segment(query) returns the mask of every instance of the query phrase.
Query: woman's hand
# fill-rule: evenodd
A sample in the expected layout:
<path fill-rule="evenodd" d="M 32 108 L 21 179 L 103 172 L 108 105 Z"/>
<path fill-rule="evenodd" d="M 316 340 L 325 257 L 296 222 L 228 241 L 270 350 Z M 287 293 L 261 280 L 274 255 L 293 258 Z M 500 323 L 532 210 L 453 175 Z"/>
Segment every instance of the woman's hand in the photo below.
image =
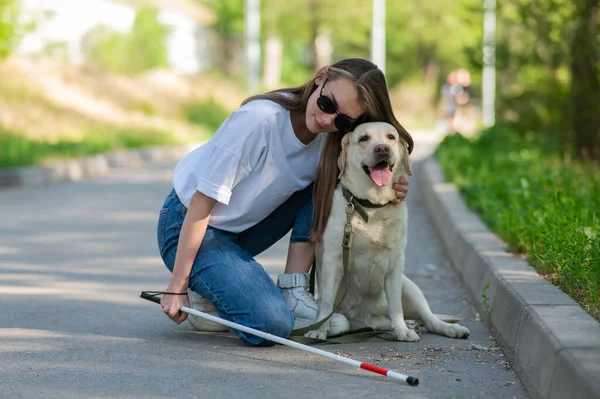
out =
<path fill-rule="evenodd" d="M 182 306 L 190 307 L 189 300 L 187 294 L 183 295 L 177 295 L 163 294 L 161 301 L 161 305 L 164 313 L 172 320 L 176 323 L 179 324 L 186 320 L 188 315 L 187 313 L 180 310 Z M 178 291 L 169 291 L 168 288 L 166 292 L 180 292 Z"/>
<path fill-rule="evenodd" d="M 164 292 L 183 293 L 187 293 L 185 295 L 172 295 L 164 294 L 161 303 L 163 311 L 170 319 L 179 324 L 188 318 L 188 314 L 180 310 L 182 306 L 190 307 L 187 292 L 189 281 L 189 276 L 192 269 L 193 263 L 205 234 L 212 209 L 217 201 L 205 195 L 200 192 L 196 191 L 192 197 L 181 230 L 176 255 L 174 267 L 170 282 Z"/>
<path fill-rule="evenodd" d="M 407 179 L 403 176 L 402 175 L 398 181 L 393 183 L 393 188 L 395 192 L 396 198 L 392 201 L 394 204 L 398 204 L 405 200 L 406 195 L 407 197 L 408 190 L 408 186 L 409 184 Z"/>

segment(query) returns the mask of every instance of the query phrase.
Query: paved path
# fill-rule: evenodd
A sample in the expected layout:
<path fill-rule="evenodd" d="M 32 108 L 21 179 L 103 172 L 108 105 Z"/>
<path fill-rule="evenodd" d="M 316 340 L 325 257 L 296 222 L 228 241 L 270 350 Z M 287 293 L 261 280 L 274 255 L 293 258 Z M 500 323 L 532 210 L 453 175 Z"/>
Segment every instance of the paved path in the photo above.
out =
<path fill-rule="evenodd" d="M 158 255 L 155 240 L 156 219 L 161 204 L 170 187 L 172 164 L 162 164 L 142 169 L 122 169 L 95 181 L 61 184 L 43 188 L 22 188 L 0 192 L 0 398 L 230 398 L 363 398 L 526 398 L 527 394 L 500 351 L 496 350 L 485 325 L 477 320 L 475 309 L 448 264 L 445 253 L 425 211 L 417 179 L 412 177 L 408 204 L 410 219 L 406 273 L 424 290 L 434 312 L 462 316 L 472 335 L 469 340 L 455 340 L 424 333 L 419 343 L 398 343 L 379 340 L 321 348 L 346 354 L 353 358 L 419 377 L 422 385 L 414 387 L 287 347 L 255 348 L 245 346 L 231 334 L 196 333 L 187 322 L 177 327 L 161 313 L 158 305 L 139 299 L 140 290 L 163 290 L 170 276 Z M 260 261 L 273 277 L 283 269 L 287 243 L 282 241 L 260 256 Z M 424 137 L 413 157 L 415 172 L 419 172 L 419 162 L 430 150 L 434 138 Z"/>

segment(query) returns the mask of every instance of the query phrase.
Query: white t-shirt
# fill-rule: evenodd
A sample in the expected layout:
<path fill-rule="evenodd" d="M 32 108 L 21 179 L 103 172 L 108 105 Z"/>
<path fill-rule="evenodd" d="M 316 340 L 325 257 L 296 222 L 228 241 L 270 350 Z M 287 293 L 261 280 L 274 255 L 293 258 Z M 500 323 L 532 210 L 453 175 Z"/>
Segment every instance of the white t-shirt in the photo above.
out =
<path fill-rule="evenodd" d="M 213 208 L 208 224 L 213 227 L 236 233 L 246 230 L 264 219 L 295 192 L 305 188 L 316 179 L 318 164 L 324 137 L 320 134 L 306 146 L 295 136 L 290 119 L 290 112 L 278 104 L 268 100 L 255 100 L 246 104 L 234 112 L 220 127 L 210 141 L 189 153 L 179 162 L 174 171 L 173 185 L 182 204 L 188 208 L 193 194 L 198 191 L 218 201 Z"/>

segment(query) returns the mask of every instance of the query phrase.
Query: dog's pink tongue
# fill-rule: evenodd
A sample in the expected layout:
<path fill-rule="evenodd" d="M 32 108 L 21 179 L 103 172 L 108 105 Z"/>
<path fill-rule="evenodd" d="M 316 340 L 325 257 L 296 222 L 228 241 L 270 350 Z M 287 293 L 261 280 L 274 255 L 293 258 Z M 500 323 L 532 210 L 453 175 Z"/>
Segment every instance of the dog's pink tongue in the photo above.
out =
<path fill-rule="evenodd" d="M 387 186 L 390 182 L 392 178 L 392 172 L 387 166 L 383 168 L 371 169 L 370 172 L 370 176 L 374 183 L 379 186 L 384 187 L 382 186 Z"/>

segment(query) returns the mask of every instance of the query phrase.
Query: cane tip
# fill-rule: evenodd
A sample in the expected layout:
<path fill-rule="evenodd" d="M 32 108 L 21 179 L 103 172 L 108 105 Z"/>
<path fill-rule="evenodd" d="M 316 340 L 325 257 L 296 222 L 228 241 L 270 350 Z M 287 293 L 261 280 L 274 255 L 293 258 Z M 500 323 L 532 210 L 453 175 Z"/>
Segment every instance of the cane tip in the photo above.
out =
<path fill-rule="evenodd" d="M 406 380 L 407 383 L 412 386 L 418 386 L 419 382 L 419 379 L 411 376 L 408 376 Z"/>

